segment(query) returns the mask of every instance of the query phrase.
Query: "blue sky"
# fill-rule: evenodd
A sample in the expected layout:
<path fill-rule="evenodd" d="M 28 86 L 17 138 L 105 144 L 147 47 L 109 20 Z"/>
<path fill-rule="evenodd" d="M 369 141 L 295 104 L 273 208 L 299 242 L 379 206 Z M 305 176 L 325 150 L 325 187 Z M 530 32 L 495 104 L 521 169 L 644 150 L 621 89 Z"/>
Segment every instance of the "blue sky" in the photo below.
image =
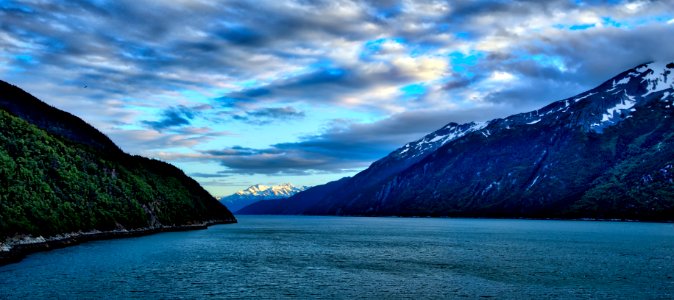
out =
<path fill-rule="evenodd" d="M 0 1 L 0 79 L 19 86 L 48 103 L 79 116 L 108 135 L 127 152 L 165 160 L 185 170 L 215 196 L 227 195 L 253 184 L 293 183 L 299 185 L 314 185 L 354 174 L 393 150 L 450 122 L 481 121 L 530 110 L 589 89 L 625 69 L 648 61 L 673 59 L 674 45 L 664 38 L 674 36 L 674 1 L 328 1 L 131 1 L 127 0 L 55 1 Z"/>

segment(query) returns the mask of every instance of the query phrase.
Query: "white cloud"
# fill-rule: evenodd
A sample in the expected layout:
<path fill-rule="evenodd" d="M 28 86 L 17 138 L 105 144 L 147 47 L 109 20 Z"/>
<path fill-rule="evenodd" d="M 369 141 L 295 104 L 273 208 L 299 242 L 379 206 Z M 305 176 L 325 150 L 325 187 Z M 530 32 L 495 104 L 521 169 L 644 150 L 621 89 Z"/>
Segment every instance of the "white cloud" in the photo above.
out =
<path fill-rule="evenodd" d="M 417 80 L 428 81 L 437 79 L 446 73 L 448 64 L 447 60 L 445 59 L 434 57 L 420 57 L 416 58 L 408 57 L 400 57 L 392 60 L 390 63 L 406 75 Z"/>
<path fill-rule="evenodd" d="M 493 81 L 505 82 L 514 80 L 516 77 L 512 74 L 507 72 L 499 71 L 495 71 L 490 75 L 489 79 Z"/>
<path fill-rule="evenodd" d="M 635 1 L 633 2 L 629 2 L 625 4 L 624 5 L 624 10 L 629 13 L 635 13 L 639 11 L 647 5 L 648 3 L 644 1 Z"/>

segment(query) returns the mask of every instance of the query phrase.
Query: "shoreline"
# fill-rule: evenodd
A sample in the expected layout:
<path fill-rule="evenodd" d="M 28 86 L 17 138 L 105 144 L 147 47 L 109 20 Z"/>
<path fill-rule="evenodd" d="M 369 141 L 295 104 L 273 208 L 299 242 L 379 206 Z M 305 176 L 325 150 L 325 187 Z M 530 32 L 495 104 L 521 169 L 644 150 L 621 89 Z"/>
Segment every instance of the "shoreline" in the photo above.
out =
<path fill-rule="evenodd" d="M 638 223 L 659 223 L 670 224 L 674 223 L 674 219 L 670 220 L 633 219 L 626 219 L 590 218 L 559 218 L 509 217 L 488 217 L 466 216 L 428 216 L 418 215 L 420 216 L 410 215 L 399 216 L 393 215 L 334 215 L 312 214 L 236 214 L 239 216 L 295 216 L 318 217 L 342 217 L 365 218 L 377 218 L 412 219 L 463 219 L 506 220 L 530 220 L 553 221 L 575 221 L 598 222 L 615 222 Z"/>
<path fill-rule="evenodd" d="M 213 225 L 226 224 L 236 224 L 237 220 L 218 220 L 216 221 L 208 221 L 200 224 L 171 226 L 152 228 L 144 228 L 128 230 L 79 233 L 69 233 L 62 237 L 53 237 L 49 239 L 41 239 L 44 241 L 4 245 L 11 247 L 6 251 L 0 251 L 0 266 L 3 266 L 21 261 L 30 254 L 58 249 L 93 241 L 138 237 L 167 232 L 176 232 L 198 230 L 203 230 Z"/>

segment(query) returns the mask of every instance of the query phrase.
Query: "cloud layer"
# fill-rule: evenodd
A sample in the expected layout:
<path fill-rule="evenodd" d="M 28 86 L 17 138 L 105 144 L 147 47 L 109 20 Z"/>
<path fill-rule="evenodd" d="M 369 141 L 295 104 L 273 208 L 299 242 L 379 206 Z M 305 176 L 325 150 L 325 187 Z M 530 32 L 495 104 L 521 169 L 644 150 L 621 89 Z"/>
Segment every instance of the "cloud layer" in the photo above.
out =
<path fill-rule="evenodd" d="M 93 1 L 63 1 L 11 0 L 0 2 L 0 78 L 15 83 L 49 103 L 80 116 L 101 129 L 130 152 L 162 157 L 180 164 L 188 158 L 217 166 L 222 174 L 239 175 L 237 182 L 245 181 L 247 174 L 266 175 L 344 173 L 362 168 L 392 150 L 447 123 L 489 119 L 532 109 L 591 88 L 619 72 L 649 60 L 672 60 L 674 45 L 662 38 L 674 35 L 674 1 L 423 1 L 401 0 L 367 1 L 270 1 Z"/>

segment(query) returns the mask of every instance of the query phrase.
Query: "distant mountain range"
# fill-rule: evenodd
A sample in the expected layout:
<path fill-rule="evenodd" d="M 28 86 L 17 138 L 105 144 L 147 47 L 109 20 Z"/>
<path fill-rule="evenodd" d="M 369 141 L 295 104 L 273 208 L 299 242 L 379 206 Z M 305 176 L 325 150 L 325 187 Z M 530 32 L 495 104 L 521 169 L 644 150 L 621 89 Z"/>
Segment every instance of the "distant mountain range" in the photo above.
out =
<path fill-rule="evenodd" d="M 239 191 L 234 194 L 220 198 L 220 202 L 227 206 L 233 213 L 244 207 L 258 201 L 265 200 L 278 199 L 287 198 L 307 189 L 306 186 L 296 187 L 289 183 L 269 186 L 257 184 L 249 187 L 247 189 Z"/>
<path fill-rule="evenodd" d="M 416 141 L 401 147 L 354 176 L 311 188 L 287 199 L 259 202 L 239 210 L 240 214 L 288 214 L 402 216 L 461 216 L 559 218 L 605 218 L 653 220 L 674 220 L 674 94 L 674 63 L 653 62 L 635 67 L 622 73 L 593 89 L 573 97 L 554 102 L 540 109 L 482 123 L 450 124 Z"/>
<path fill-rule="evenodd" d="M 126 154 L 106 136 L 76 116 L 50 106 L 15 86 L 0 81 L 0 247 L 1 252 L 8 252 L 11 245 L 3 244 L 7 239 L 23 236 L 60 237 L 76 235 L 83 232 L 152 232 L 169 230 L 183 226 L 203 226 L 210 223 L 232 223 L 237 221 L 229 210 L 208 193 L 194 180 L 172 165 L 156 160 Z M 93 235 L 89 233 L 87 239 L 94 239 Z"/>

